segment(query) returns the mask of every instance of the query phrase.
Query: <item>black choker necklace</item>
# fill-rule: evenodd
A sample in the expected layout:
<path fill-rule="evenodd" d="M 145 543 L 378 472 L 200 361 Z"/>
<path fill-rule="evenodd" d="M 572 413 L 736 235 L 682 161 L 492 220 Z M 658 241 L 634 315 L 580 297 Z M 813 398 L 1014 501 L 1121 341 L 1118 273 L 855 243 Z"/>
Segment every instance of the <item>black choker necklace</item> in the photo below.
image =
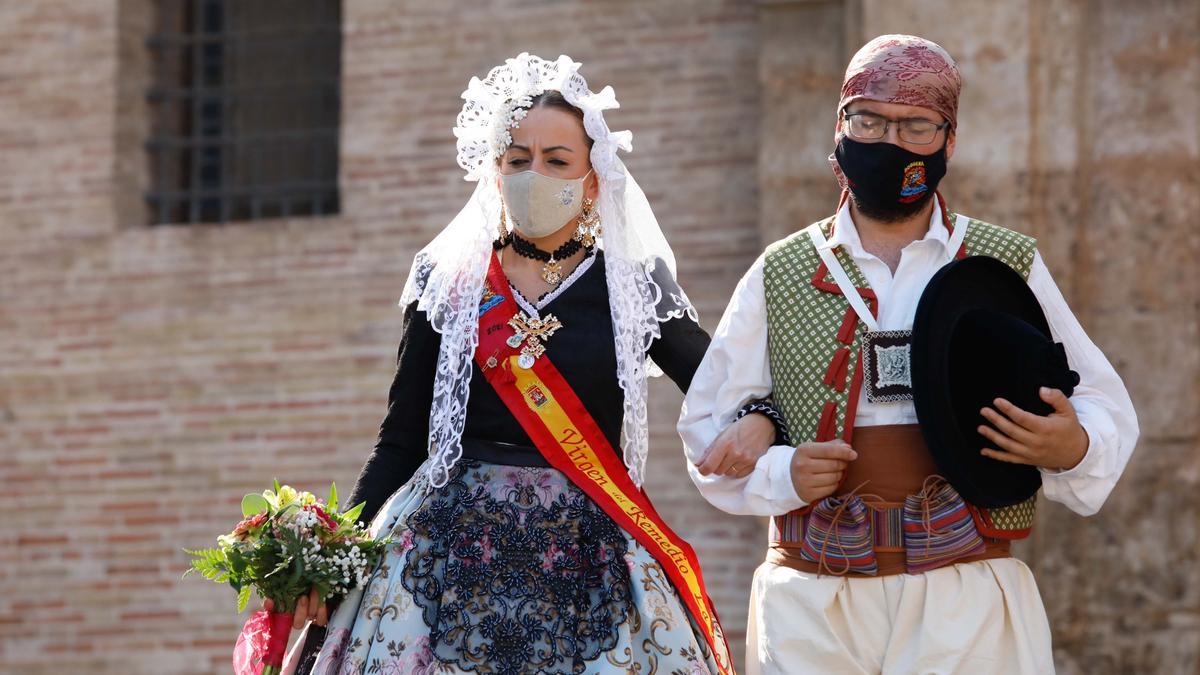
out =
<path fill-rule="evenodd" d="M 513 249 L 518 255 L 543 262 L 542 279 L 550 285 L 556 285 L 562 281 L 562 266 L 560 261 L 573 255 L 585 247 L 579 240 L 572 238 L 552 252 L 548 252 L 538 248 L 536 245 L 513 232 L 510 236 Z"/>

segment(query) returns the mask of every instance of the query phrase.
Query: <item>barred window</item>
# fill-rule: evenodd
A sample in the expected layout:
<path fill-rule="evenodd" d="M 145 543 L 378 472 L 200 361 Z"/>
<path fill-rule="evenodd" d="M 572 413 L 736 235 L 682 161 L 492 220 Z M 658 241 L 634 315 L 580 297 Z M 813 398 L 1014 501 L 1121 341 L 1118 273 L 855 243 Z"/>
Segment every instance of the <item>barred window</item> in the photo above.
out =
<path fill-rule="evenodd" d="M 224 222 L 295 216 L 335 214 L 339 211 L 338 174 L 341 50 L 341 1 L 335 0 L 157 0 L 158 29 L 147 41 L 155 73 L 147 96 L 152 110 L 152 132 L 147 144 L 152 184 L 147 196 L 154 223 Z"/>

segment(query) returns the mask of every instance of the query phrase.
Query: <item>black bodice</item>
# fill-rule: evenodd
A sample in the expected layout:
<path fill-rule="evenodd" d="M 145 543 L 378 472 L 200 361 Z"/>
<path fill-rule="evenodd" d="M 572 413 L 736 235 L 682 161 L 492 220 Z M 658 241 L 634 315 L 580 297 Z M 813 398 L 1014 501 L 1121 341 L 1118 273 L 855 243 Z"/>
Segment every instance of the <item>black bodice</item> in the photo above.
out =
<path fill-rule="evenodd" d="M 349 503 L 366 502 L 361 518 L 368 522 L 390 494 L 407 482 L 427 457 L 428 422 L 440 337 L 414 303 L 406 308 L 396 374 L 389 393 L 388 412 L 381 425 L 377 443 L 360 474 Z M 541 317 L 552 313 L 563 325 L 546 343 L 546 354 L 573 388 L 612 445 L 618 450 L 623 412 L 623 394 L 616 375 L 616 359 L 603 256 L 599 251 L 593 263 L 539 310 Z M 532 442 L 476 366 L 473 371 L 463 441 L 475 440 L 531 447 Z M 670 378 L 685 392 L 711 340 L 705 331 L 687 316 L 661 324 L 662 336 L 652 344 L 648 353 Z"/>

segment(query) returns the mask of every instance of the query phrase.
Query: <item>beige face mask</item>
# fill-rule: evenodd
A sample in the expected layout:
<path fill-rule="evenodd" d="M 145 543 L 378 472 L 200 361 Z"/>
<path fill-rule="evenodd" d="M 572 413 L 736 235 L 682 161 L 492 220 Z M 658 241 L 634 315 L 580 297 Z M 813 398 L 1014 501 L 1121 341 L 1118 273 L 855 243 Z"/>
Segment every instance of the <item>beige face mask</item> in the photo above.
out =
<path fill-rule="evenodd" d="M 523 237 L 533 239 L 549 236 L 568 224 L 580 212 L 584 190 L 584 182 L 592 172 L 578 179 L 562 179 L 549 177 L 530 170 L 519 173 L 500 176 L 501 189 L 506 209 L 514 227 Z"/>

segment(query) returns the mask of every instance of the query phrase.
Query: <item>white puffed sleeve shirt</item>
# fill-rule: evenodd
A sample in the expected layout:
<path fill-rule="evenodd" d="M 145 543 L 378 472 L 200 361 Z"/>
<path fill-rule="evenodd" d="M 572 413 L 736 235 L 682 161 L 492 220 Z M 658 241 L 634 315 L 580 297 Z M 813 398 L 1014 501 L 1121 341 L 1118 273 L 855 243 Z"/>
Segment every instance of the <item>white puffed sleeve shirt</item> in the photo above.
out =
<path fill-rule="evenodd" d="M 699 474 L 696 467 L 706 449 L 748 400 L 769 395 L 773 390 L 767 347 L 767 319 L 763 279 L 764 257 L 760 256 L 741 279 L 713 336 L 713 340 L 686 395 L 678 427 L 684 443 L 690 476 L 707 500 L 728 513 L 765 516 L 780 515 L 806 505 L 795 491 L 789 474 L 793 447 L 773 446 L 761 457 L 752 473 L 743 478 Z M 1070 366 L 1081 378 L 1070 400 L 1090 441 L 1087 453 L 1077 466 L 1065 471 L 1042 470 L 1044 495 L 1085 516 L 1098 511 L 1115 485 L 1132 454 L 1139 433 L 1136 414 L 1124 384 L 1102 352 L 1091 341 L 1067 305 L 1041 257 L 1035 254 L 1028 282 L 1046 314 L 1054 339 L 1064 344 Z M 940 209 L 934 209 L 926 236 L 905 246 L 895 273 L 880 259 L 864 250 L 846 202 L 838 213 L 834 236 L 826 243 L 830 248 L 841 246 L 850 254 L 878 297 L 880 330 L 911 330 L 919 298 L 931 277 L 954 257 Z M 917 423 L 913 402 L 872 403 L 860 389 L 855 427 Z"/>

